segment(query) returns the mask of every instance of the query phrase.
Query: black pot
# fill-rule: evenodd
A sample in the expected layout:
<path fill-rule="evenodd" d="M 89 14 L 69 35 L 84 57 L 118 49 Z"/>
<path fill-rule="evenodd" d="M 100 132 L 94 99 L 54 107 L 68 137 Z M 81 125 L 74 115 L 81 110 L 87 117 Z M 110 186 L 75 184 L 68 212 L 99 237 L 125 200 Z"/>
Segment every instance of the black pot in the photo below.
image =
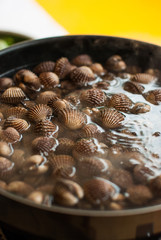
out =
<path fill-rule="evenodd" d="M 49 207 L 33 203 L 0 189 L 0 220 L 2 224 L 43 237 L 62 240 L 88 239 L 100 240 L 115 239 L 132 239 L 140 237 L 146 237 L 161 232 L 161 205 L 149 207 L 128 210 L 110 211 L 83 210 L 66 208 L 57 206 Z M 149 68 L 161 68 L 161 47 L 146 43 L 133 40 L 104 36 L 64 36 L 30 41 L 13 46 L 0 52 L 0 77 L 7 75 L 9 76 L 19 69 L 29 67 L 46 60 L 55 60 L 63 56 L 71 59 L 79 54 L 85 53 L 91 55 L 94 61 L 101 62 L 105 62 L 110 55 L 117 54 L 121 55 L 128 64 L 140 65 L 143 70 Z"/>

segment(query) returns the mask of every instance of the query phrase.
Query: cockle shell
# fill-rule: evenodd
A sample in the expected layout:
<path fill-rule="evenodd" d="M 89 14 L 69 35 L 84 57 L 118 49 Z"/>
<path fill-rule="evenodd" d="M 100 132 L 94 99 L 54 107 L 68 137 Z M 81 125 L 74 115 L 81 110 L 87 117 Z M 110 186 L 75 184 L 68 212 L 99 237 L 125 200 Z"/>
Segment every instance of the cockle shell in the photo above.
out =
<path fill-rule="evenodd" d="M 0 90 L 3 91 L 8 88 L 13 86 L 13 80 L 10 78 L 6 77 L 2 77 L 1 79 L 0 77 Z"/>
<path fill-rule="evenodd" d="M 12 175 L 14 168 L 14 163 L 9 160 L 8 159 L 4 157 L 0 157 L 0 179 L 5 180 L 6 180 Z"/>
<path fill-rule="evenodd" d="M 98 126 L 99 125 L 97 125 L 93 123 L 88 123 L 90 124 L 87 124 L 80 130 L 79 135 L 81 138 L 99 138 L 101 134 L 101 132 Z"/>
<path fill-rule="evenodd" d="M 144 73 L 140 73 L 133 75 L 131 79 L 133 81 L 145 84 L 152 83 L 150 82 L 154 82 L 158 79 L 156 77 L 150 74 Z"/>
<path fill-rule="evenodd" d="M 79 55 L 72 59 L 72 61 L 71 61 L 73 65 L 75 65 L 79 67 L 80 66 L 90 66 L 92 64 L 92 60 L 90 56 L 86 54 L 83 54 Z"/>
<path fill-rule="evenodd" d="M 7 127 L 12 127 L 16 129 L 19 133 L 25 132 L 29 127 L 30 126 L 27 122 L 26 120 L 18 118 L 16 118 L 12 116 L 8 118 L 7 118 L 4 124 L 5 129 Z"/>
<path fill-rule="evenodd" d="M 42 120 L 38 122 L 37 122 L 34 128 L 34 131 L 40 135 L 47 136 L 47 137 L 52 136 L 57 137 L 58 133 L 58 126 L 50 121 L 48 120 Z"/>
<path fill-rule="evenodd" d="M 84 185 L 84 189 L 85 197 L 91 204 L 98 205 L 107 203 L 110 198 L 116 193 L 116 190 L 113 184 L 109 181 L 105 179 L 101 178 L 95 178 L 88 180 Z"/>
<path fill-rule="evenodd" d="M 114 56 L 109 57 L 106 62 L 106 66 L 108 70 L 116 72 L 122 71 L 126 69 L 126 63 L 122 60 L 121 56 L 117 55 L 112 55 Z"/>
<path fill-rule="evenodd" d="M 44 89 L 52 89 L 56 87 L 56 85 L 57 87 L 59 83 L 59 79 L 58 77 L 55 73 L 51 72 L 44 72 L 39 75 L 40 82 L 44 87 Z"/>
<path fill-rule="evenodd" d="M 36 175 L 36 173 L 39 167 L 43 167 L 44 165 L 44 160 L 43 156 L 39 155 L 33 155 L 25 159 L 25 162 L 24 160 L 23 165 L 21 170 L 23 173 L 24 174 L 29 174 L 27 175 L 31 174 L 32 176 L 32 174 Z"/>
<path fill-rule="evenodd" d="M 143 86 L 136 82 L 126 81 L 128 82 L 125 82 L 124 86 L 124 90 L 125 90 L 134 94 L 142 94 L 142 93 L 144 90 L 145 89 L 144 86 Z"/>
<path fill-rule="evenodd" d="M 122 93 L 120 93 L 116 94 L 112 95 L 112 96 L 109 102 L 109 106 L 114 108 L 120 111 L 127 112 L 129 111 L 133 103 L 132 103 L 131 99 L 126 96 L 126 95 Z"/>
<path fill-rule="evenodd" d="M 106 96 L 104 92 L 100 89 L 87 89 L 89 90 L 85 90 L 81 93 L 80 98 L 81 103 L 86 106 L 92 107 L 103 106 L 105 104 Z"/>
<path fill-rule="evenodd" d="M 51 98 L 49 102 L 48 101 L 48 105 L 53 109 L 53 113 L 56 117 L 60 111 L 67 109 L 71 107 L 69 103 L 69 102 L 64 99 L 63 100 L 58 98 L 59 97 L 55 97 Z"/>
<path fill-rule="evenodd" d="M 124 119 L 125 121 L 125 116 L 121 113 L 114 109 L 110 108 L 109 109 L 105 109 L 101 111 L 101 122 L 104 128 L 109 129 L 109 128 L 112 129 L 117 128 L 122 126 Z"/>
<path fill-rule="evenodd" d="M 45 61 L 40 63 L 34 67 L 33 72 L 34 72 L 38 75 L 42 73 L 43 72 L 53 72 L 54 71 L 55 63 L 56 62 L 50 61 Z"/>
<path fill-rule="evenodd" d="M 52 109 L 48 106 L 44 104 L 39 104 L 37 105 L 36 105 L 33 107 L 29 109 L 28 114 L 29 119 L 34 122 L 37 122 L 41 120 L 45 120 L 50 118 L 52 114 Z"/>
<path fill-rule="evenodd" d="M 71 65 L 67 58 L 63 57 L 61 58 L 56 61 L 54 71 L 57 76 L 61 79 L 65 78 L 67 76 L 71 70 Z"/>
<path fill-rule="evenodd" d="M 150 68 L 146 70 L 145 73 L 152 75 L 158 78 L 160 78 L 161 74 L 160 70 L 155 68 L 153 69 L 154 68 Z"/>
<path fill-rule="evenodd" d="M 87 120 L 87 119 L 86 115 L 82 112 L 78 110 L 74 109 L 65 109 L 63 110 L 59 113 L 58 118 L 61 122 L 62 123 L 68 128 L 72 130 L 76 130 L 81 128 L 86 124 Z"/>
<path fill-rule="evenodd" d="M 52 91 L 46 91 L 42 92 L 37 96 L 36 101 L 38 104 L 48 104 L 48 103 L 50 100 L 51 99 L 54 97 L 57 97 L 57 93 L 56 93 Z"/>
<path fill-rule="evenodd" d="M 105 69 L 103 67 L 100 63 L 92 63 L 94 64 L 90 65 L 91 70 L 96 74 L 99 75 L 101 75 L 105 73 Z"/>
<path fill-rule="evenodd" d="M 0 156 L 8 157 L 12 155 L 13 153 L 13 149 L 10 144 L 6 143 L 8 142 L 0 141 Z"/>
<path fill-rule="evenodd" d="M 3 94 L 2 94 L 0 99 L 1 99 L 2 102 L 10 104 L 15 104 L 19 103 L 24 100 L 26 96 L 25 95 L 21 88 L 17 87 L 11 87 L 7 89 L 6 89 Z"/>
<path fill-rule="evenodd" d="M 150 105 L 146 104 L 147 103 L 137 102 L 139 103 L 135 103 L 134 107 L 131 109 L 131 113 L 136 114 L 145 113 L 150 111 L 151 109 Z"/>
<path fill-rule="evenodd" d="M 140 67 L 136 65 L 128 65 L 126 69 L 126 72 L 132 74 L 140 73 L 142 71 L 141 67 Z"/>
<path fill-rule="evenodd" d="M 85 66 L 83 66 L 81 67 L 75 68 L 75 69 L 71 71 L 70 76 L 71 79 L 76 86 L 80 87 L 87 86 L 90 82 L 94 80 L 95 78 L 94 74 L 90 68 Z"/>
<path fill-rule="evenodd" d="M 161 89 L 154 89 L 156 90 L 152 90 L 147 92 L 143 94 L 144 98 L 149 102 L 155 105 L 159 105 L 161 101 Z"/>
<path fill-rule="evenodd" d="M 137 183 L 138 182 L 144 184 L 145 184 L 151 179 L 149 178 L 153 178 L 155 176 L 155 172 L 149 167 L 148 167 L 143 164 L 139 164 L 135 166 L 133 170 L 133 175 Z"/>
<path fill-rule="evenodd" d="M 28 184 L 22 181 L 13 181 L 9 183 L 7 187 L 7 191 L 17 194 L 17 195 L 24 196 L 24 197 L 29 195 L 33 190 L 33 187 L 32 187 Z"/>
<path fill-rule="evenodd" d="M 42 153 L 46 153 L 50 152 L 50 151 L 55 149 L 57 145 L 57 142 L 55 138 L 43 137 L 37 137 L 39 138 L 35 138 L 32 142 L 32 147 L 33 151 Z"/>
<path fill-rule="evenodd" d="M 75 182 L 70 180 L 64 179 L 66 180 L 58 180 L 56 183 L 54 190 L 54 195 L 55 201 L 61 205 L 66 206 L 72 206 L 76 205 L 79 201 L 79 200 L 83 198 L 84 194 L 84 192 L 81 186 Z"/>
<path fill-rule="evenodd" d="M 23 107 L 9 107 L 11 108 L 7 108 L 4 112 L 4 116 L 7 118 L 11 116 L 13 117 L 20 118 L 25 118 L 27 114 L 28 110 Z"/>
<path fill-rule="evenodd" d="M 122 169 L 118 169 L 114 170 L 111 176 L 111 181 L 121 188 L 121 189 L 125 189 L 133 185 L 133 181 L 132 176 L 129 171 Z"/>
<path fill-rule="evenodd" d="M 33 90 L 37 90 L 39 89 L 41 85 L 40 86 L 40 81 L 36 74 L 31 71 L 27 69 L 22 69 L 20 70 L 15 74 L 14 79 L 17 83 L 22 83 L 27 87 Z"/>
<path fill-rule="evenodd" d="M 21 138 L 20 134 L 19 133 L 16 129 L 12 127 L 9 127 L 4 130 L 1 130 L 0 133 L 0 138 L 4 141 L 8 142 L 9 143 L 14 143 L 20 140 Z"/>
<path fill-rule="evenodd" d="M 64 138 L 64 137 L 62 138 L 58 138 L 58 141 L 59 143 L 56 149 L 55 153 L 58 154 L 63 154 L 61 153 L 66 154 L 67 154 L 67 155 L 72 153 L 73 148 L 75 143 L 74 141 L 68 138 Z"/>

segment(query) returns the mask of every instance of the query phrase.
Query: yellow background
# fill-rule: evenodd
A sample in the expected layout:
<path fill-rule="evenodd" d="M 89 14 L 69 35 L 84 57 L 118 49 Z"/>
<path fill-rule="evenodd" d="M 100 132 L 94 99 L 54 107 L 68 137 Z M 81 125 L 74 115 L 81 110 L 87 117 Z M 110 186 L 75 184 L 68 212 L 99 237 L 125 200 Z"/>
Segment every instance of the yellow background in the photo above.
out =
<path fill-rule="evenodd" d="M 38 0 L 37 1 L 51 16 L 69 32 L 69 34 L 98 34 L 118 36 L 127 37 L 141 40 L 155 43 L 161 45 L 161 0 L 136 0 L 132 1 L 128 0 L 113 0 L 109 1 L 99 0 L 96 1 L 86 0 Z"/>

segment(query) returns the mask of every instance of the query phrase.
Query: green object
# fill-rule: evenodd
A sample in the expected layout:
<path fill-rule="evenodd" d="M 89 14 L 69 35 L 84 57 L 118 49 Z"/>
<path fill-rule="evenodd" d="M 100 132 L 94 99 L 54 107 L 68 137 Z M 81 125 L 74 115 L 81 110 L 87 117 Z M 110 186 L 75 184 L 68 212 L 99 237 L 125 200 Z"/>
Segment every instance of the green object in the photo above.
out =
<path fill-rule="evenodd" d="M 7 42 L 5 40 L 1 39 L 0 40 L 0 50 L 1 50 L 9 46 Z"/>

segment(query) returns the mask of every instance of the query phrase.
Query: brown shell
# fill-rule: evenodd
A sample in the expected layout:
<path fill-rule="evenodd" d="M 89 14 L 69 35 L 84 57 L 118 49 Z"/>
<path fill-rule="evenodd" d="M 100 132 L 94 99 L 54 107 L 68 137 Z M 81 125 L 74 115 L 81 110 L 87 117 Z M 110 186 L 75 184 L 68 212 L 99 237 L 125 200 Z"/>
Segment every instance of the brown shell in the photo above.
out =
<path fill-rule="evenodd" d="M 98 82 L 94 84 L 93 83 L 93 88 L 101 89 L 106 90 L 108 90 L 110 85 L 110 83 L 106 81 L 101 81 L 99 82 Z"/>
<path fill-rule="evenodd" d="M 133 185 L 133 182 L 132 175 L 130 174 L 131 173 L 123 169 L 117 169 L 115 170 L 114 170 L 111 176 L 111 181 L 121 188 L 121 189 L 125 189 Z"/>
<path fill-rule="evenodd" d="M 83 105 L 91 107 L 103 106 L 105 104 L 106 96 L 104 92 L 102 90 L 98 89 L 90 89 L 82 91 L 81 95 L 80 96 L 80 100 Z"/>
<path fill-rule="evenodd" d="M 84 192 L 81 186 L 75 182 L 70 180 L 64 179 L 66 180 L 58 180 L 56 183 L 54 190 L 54 197 L 55 201 L 61 205 L 66 206 L 72 206 L 76 205 L 79 201 L 79 200 L 83 198 L 84 194 Z"/>
<path fill-rule="evenodd" d="M 117 55 L 113 55 L 107 59 L 106 64 L 107 69 L 111 71 L 117 72 L 122 71 L 126 69 L 126 63 L 122 60 L 121 56 Z"/>
<path fill-rule="evenodd" d="M 106 180 L 102 178 L 95 178 L 88 180 L 84 185 L 84 189 L 85 197 L 91 204 L 98 205 L 107 203 L 110 198 L 116 193 L 116 190 L 110 181 Z"/>
<path fill-rule="evenodd" d="M 44 153 L 44 154 L 50 152 L 52 150 L 54 150 L 57 145 L 57 142 L 55 138 L 43 137 L 37 137 L 39 138 L 35 138 L 32 142 L 32 147 L 33 151 L 37 152 Z"/>
<path fill-rule="evenodd" d="M 145 184 L 152 178 L 156 175 L 155 174 L 153 170 L 149 167 L 146 166 L 142 164 L 138 164 L 138 166 L 137 164 L 133 170 L 133 174 L 136 181 L 140 183 Z"/>
<path fill-rule="evenodd" d="M 53 114 L 57 116 L 59 112 L 68 108 L 70 108 L 70 106 L 69 102 L 63 99 L 64 100 L 57 98 L 59 97 L 54 97 L 53 98 L 52 97 L 48 103 L 48 104 L 53 110 Z"/>
<path fill-rule="evenodd" d="M 37 90 L 39 89 L 41 85 L 40 86 L 40 81 L 36 74 L 29 70 L 25 69 L 22 69 L 20 70 L 15 74 L 14 79 L 17 83 L 22 83 L 28 87 L 33 90 Z"/>
<path fill-rule="evenodd" d="M 139 103 L 135 103 L 134 107 L 131 109 L 131 113 L 136 114 L 145 113 L 150 111 L 151 109 L 150 105 L 146 104 L 147 103 L 137 102 Z"/>
<path fill-rule="evenodd" d="M 154 89 L 156 90 L 152 90 L 147 92 L 143 94 L 144 98 L 149 102 L 155 105 L 159 105 L 161 101 L 161 89 Z"/>
<path fill-rule="evenodd" d="M 136 65 L 128 65 L 126 69 L 126 73 L 127 72 L 131 74 L 141 73 L 142 70 L 141 67 L 140 67 Z"/>
<path fill-rule="evenodd" d="M 13 80 L 10 78 L 6 77 L 2 77 L 1 79 L 0 77 L 0 90 L 2 91 L 8 88 L 13 86 Z"/>
<path fill-rule="evenodd" d="M 94 80 L 95 78 L 94 74 L 90 68 L 85 66 L 80 67 L 76 68 L 75 69 L 71 71 L 70 76 L 70 77 L 74 84 L 80 87 L 85 86 L 87 86 L 90 82 Z"/>
<path fill-rule="evenodd" d="M 101 121 L 104 128 L 109 129 L 109 128 L 112 129 L 117 128 L 122 126 L 124 119 L 125 121 L 125 116 L 121 113 L 114 109 L 110 109 L 112 108 L 108 109 L 105 109 L 101 111 Z"/>
<path fill-rule="evenodd" d="M 0 134 L 0 138 L 4 141 L 8 142 L 9 143 L 14 143 L 20 140 L 21 138 L 20 134 L 19 133 L 16 129 L 12 127 L 9 127 L 4 130 L 1 130 Z"/>
<path fill-rule="evenodd" d="M 14 193 L 18 195 L 26 197 L 27 196 L 33 191 L 33 188 L 28 184 L 24 182 L 20 181 L 12 181 L 14 182 L 10 182 L 7 187 L 7 191 Z"/>
<path fill-rule="evenodd" d="M 124 90 L 125 90 L 134 94 L 142 94 L 142 93 L 144 90 L 145 89 L 144 86 L 143 86 L 136 82 L 126 81 L 128 82 L 125 82 L 124 86 Z"/>
<path fill-rule="evenodd" d="M 98 126 L 98 125 L 91 123 L 90 124 L 86 124 L 80 131 L 79 136 L 82 138 L 99 138 L 101 134 L 101 132 Z"/>
<path fill-rule="evenodd" d="M 10 144 L 9 144 L 6 142 L 0 141 L 0 156 L 8 157 L 13 153 L 13 149 Z"/>
<path fill-rule="evenodd" d="M 23 119 L 17 118 L 10 116 L 12 117 L 7 118 L 4 125 L 5 129 L 7 127 L 12 127 L 16 129 L 19 133 L 25 132 L 29 127 L 30 125 Z"/>
<path fill-rule="evenodd" d="M 46 91 L 42 92 L 37 96 L 36 101 L 38 104 L 48 104 L 48 103 L 50 100 L 51 99 L 54 97 L 57 97 L 57 93 L 56 93 L 52 91 Z"/>
<path fill-rule="evenodd" d="M 12 108 L 7 108 L 4 112 L 4 116 L 7 118 L 11 116 L 14 117 L 18 118 L 22 118 L 26 117 L 26 115 L 28 111 L 28 110 L 22 107 L 10 107 Z"/>
<path fill-rule="evenodd" d="M 103 67 L 100 63 L 93 63 L 90 67 L 93 72 L 98 75 L 100 75 L 104 74 L 105 71 Z"/>
<path fill-rule="evenodd" d="M 151 68 L 150 68 L 146 70 L 145 73 L 152 75 L 158 78 L 160 78 L 161 74 L 160 70 L 158 69 L 153 68 L 155 69 Z"/>
<path fill-rule="evenodd" d="M 9 88 L 3 92 L 3 94 L 1 96 L 1 101 L 5 103 L 11 104 L 15 104 L 19 103 L 24 100 L 26 96 L 25 95 L 21 88 L 17 87 L 11 87 Z"/>
<path fill-rule="evenodd" d="M 74 141 L 68 138 L 64 138 L 64 137 L 62 138 L 58 138 L 58 141 L 59 143 L 56 149 L 55 153 L 58 154 L 63 154 L 61 153 L 66 154 L 67 154 L 67 155 L 72 153 L 73 148 L 75 143 Z"/>
<path fill-rule="evenodd" d="M 59 78 L 62 79 L 66 77 L 69 73 L 71 70 L 71 65 L 67 58 L 63 57 L 61 58 L 56 61 L 54 71 Z"/>
<path fill-rule="evenodd" d="M 154 82 L 158 79 L 156 77 L 150 74 L 144 73 L 140 73 L 133 75 L 131 79 L 133 81 L 145 84 L 152 83 L 150 82 Z"/>
<path fill-rule="evenodd" d="M 46 89 L 52 89 L 56 87 L 59 83 L 59 79 L 57 75 L 55 73 L 51 72 L 44 72 L 39 75 L 40 82 L 44 87 Z"/>
<path fill-rule="evenodd" d="M 34 128 L 34 131 L 40 135 L 50 137 L 48 136 L 52 136 L 57 137 L 58 133 L 58 126 L 51 122 L 52 121 L 46 120 L 42 120 L 38 122 L 37 122 Z"/>
<path fill-rule="evenodd" d="M 6 180 L 12 175 L 14 166 L 14 163 L 10 161 L 6 158 L 2 157 L 0 157 L 0 177 L 2 180 Z"/>
<path fill-rule="evenodd" d="M 85 124 L 87 122 L 87 118 L 85 114 L 84 113 L 79 111 L 75 109 L 65 109 L 63 110 L 59 113 L 58 118 L 61 122 L 62 123 L 68 128 L 72 130 L 76 130 L 82 128 Z"/>
<path fill-rule="evenodd" d="M 33 72 L 34 72 L 38 75 L 42 73 L 43 72 L 53 72 L 54 71 L 55 63 L 56 62 L 50 61 L 45 61 L 40 63 L 34 67 Z"/>
<path fill-rule="evenodd" d="M 48 106 L 44 104 L 39 104 L 37 105 L 36 105 L 30 109 L 29 108 L 28 115 L 29 119 L 34 122 L 37 122 L 41 120 L 45 120 L 51 117 L 52 113 L 52 109 Z"/>
<path fill-rule="evenodd" d="M 109 102 L 109 106 L 114 108 L 120 111 L 127 112 L 129 111 L 133 103 L 132 102 L 126 95 L 122 93 L 120 93 L 116 94 L 112 95 L 112 96 Z"/>
<path fill-rule="evenodd" d="M 72 61 L 71 61 L 73 65 L 75 65 L 79 67 L 80 66 L 90 66 L 92 64 L 92 60 L 90 56 L 86 54 L 83 54 L 79 55 L 72 59 Z"/>
<path fill-rule="evenodd" d="M 24 175 L 24 173 L 30 175 L 28 174 L 32 174 L 36 175 L 36 173 L 39 167 L 43 167 L 44 166 L 43 162 L 44 164 L 44 158 L 40 155 L 33 155 L 25 159 L 25 162 L 24 160 L 23 165 L 21 170 L 23 173 Z"/>

